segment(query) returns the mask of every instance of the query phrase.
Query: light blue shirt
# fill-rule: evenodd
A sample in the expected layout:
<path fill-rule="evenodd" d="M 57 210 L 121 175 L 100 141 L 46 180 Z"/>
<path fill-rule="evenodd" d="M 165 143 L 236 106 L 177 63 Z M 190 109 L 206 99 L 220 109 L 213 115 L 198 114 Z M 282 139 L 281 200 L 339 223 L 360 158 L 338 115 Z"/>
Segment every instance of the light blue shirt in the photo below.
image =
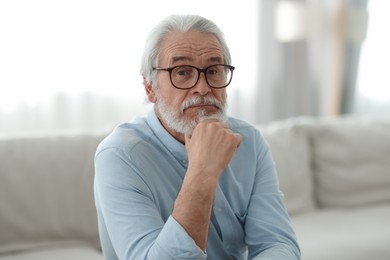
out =
<path fill-rule="evenodd" d="M 188 161 L 185 146 L 170 135 L 163 127 L 152 109 L 147 117 L 137 118 L 131 122 L 120 125 L 99 145 L 95 158 L 95 197 L 102 248 L 106 259 L 128 259 L 132 260 L 147 259 L 163 260 L 168 259 L 209 259 L 213 260 L 244 259 L 300 259 L 300 251 L 280 191 L 273 160 L 265 140 L 255 128 L 240 120 L 229 118 L 228 123 L 231 130 L 242 135 L 242 142 L 220 179 L 215 195 L 206 251 L 202 251 L 182 227 L 171 215 L 172 208 L 186 172 Z"/>

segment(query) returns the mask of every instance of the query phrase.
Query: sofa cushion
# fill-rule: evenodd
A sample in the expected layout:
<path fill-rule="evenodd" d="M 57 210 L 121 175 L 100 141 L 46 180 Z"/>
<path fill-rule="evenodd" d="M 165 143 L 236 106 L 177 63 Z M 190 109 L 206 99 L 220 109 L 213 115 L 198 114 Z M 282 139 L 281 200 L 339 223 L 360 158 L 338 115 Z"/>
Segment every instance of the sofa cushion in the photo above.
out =
<path fill-rule="evenodd" d="M 38 136 L 0 138 L 0 230 L 0 253 L 15 249 L 32 248 L 34 244 L 39 245 L 48 241 L 75 240 L 86 241 L 98 247 L 99 243 L 96 213 L 93 196 L 93 183 L 94 169 L 93 163 L 96 147 L 103 137 L 99 135 L 76 134 L 46 135 Z"/>
<path fill-rule="evenodd" d="M 355 206 L 379 202 L 390 201 L 390 123 L 383 121 L 373 119 L 343 118 L 325 120 L 320 124 L 316 124 L 312 131 L 313 143 L 313 163 L 317 188 L 317 196 L 320 207 L 336 207 Z"/>
<path fill-rule="evenodd" d="M 313 195 L 313 187 L 312 176 L 310 167 L 311 163 L 311 159 L 309 145 L 305 127 L 303 126 L 308 119 L 300 118 L 287 120 L 277 122 L 273 122 L 266 125 L 259 126 L 260 130 L 267 141 L 275 161 L 281 190 L 284 194 L 284 198 L 289 214 L 301 213 L 313 209 L 315 205 Z"/>
<path fill-rule="evenodd" d="M 296 232 L 302 255 L 302 260 L 328 260 L 332 259 L 353 260 L 360 260 L 375 259 L 382 260 L 389 259 L 390 253 L 389 240 L 390 242 L 390 227 L 389 223 L 390 217 L 390 204 L 378 204 L 373 206 L 353 208 L 318 210 L 295 216 L 292 219 L 292 224 Z"/>

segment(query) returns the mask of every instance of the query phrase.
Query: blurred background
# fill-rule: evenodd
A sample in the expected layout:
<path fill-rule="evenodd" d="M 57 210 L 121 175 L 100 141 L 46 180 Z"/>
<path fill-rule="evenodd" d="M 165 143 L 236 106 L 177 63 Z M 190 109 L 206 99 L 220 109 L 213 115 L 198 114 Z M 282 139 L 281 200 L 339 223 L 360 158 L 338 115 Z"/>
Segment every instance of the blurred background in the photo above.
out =
<path fill-rule="evenodd" d="M 224 31 L 236 68 L 232 84 L 228 88 L 229 114 L 255 124 L 299 116 L 328 116 L 351 115 L 378 117 L 390 117 L 390 36 L 387 27 L 390 23 L 390 2 L 378 0 L 257 0 L 235 1 L 231 0 L 165 1 L 125 1 L 73 0 L 61 1 L 39 0 L 6 0 L 0 2 L 0 134 L 62 130 L 68 129 L 79 130 L 108 129 L 135 116 L 147 113 L 150 107 L 146 100 L 139 68 L 144 43 L 149 30 L 163 18 L 172 13 L 191 13 L 201 15 L 212 20 Z"/>

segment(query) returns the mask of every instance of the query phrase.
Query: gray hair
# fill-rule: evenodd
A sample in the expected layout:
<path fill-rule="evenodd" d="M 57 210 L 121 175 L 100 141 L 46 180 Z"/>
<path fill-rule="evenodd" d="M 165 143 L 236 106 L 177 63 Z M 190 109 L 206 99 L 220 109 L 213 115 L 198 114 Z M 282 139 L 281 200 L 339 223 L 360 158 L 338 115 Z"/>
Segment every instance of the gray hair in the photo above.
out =
<path fill-rule="evenodd" d="M 170 15 L 162 21 L 150 32 L 145 45 L 141 63 L 141 68 L 140 73 L 145 79 L 148 84 L 154 81 L 156 74 L 153 68 L 157 63 L 160 45 L 163 39 L 171 33 L 176 31 L 185 32 L 192 30 L 209 33 L 215 36 L 222 47 L 224 63 L 230 65 L 231 65 L 231 58 L 229 49 L 224 38 L 223 32 L 218 27 L 215 23 L 203 17 L 196 15 Z"/>

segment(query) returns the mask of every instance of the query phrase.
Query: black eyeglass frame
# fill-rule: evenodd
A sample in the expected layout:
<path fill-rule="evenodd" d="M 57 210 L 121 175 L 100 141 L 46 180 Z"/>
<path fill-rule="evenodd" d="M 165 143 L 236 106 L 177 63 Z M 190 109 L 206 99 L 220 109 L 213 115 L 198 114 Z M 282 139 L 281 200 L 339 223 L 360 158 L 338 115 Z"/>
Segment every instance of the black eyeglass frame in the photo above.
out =
<path fill-rule="evenodd" d="M 202 69 L 199 68 L 192 65 L 180 65 L 167 68 L 164 68 L 154 67 L 151 69 L 158 71 L 165 71 L 169 72 L 170 79 L 171 83 L 175 88 L 184 90 L 194 88 L 198 82 L 200 77 L 200 73 L 204 73 L 207 84 L 212 88 L 216 89 L 220 89 L 225 88 L 231 83 L 233 76 L 233 72 L 235 68 L 235 67 L 230 65 L 224 64 L 214 64 L 209 66 Z M 178 87 L 173 83 L 171 74 L 173 70 L 179 67 L 190 67 L 195 69 L 198 71 L 197 78 L 193 86 L 188 88 L 182 88 Z M 208 69 L 215 66 L 224 66 L 228 69 L 230 70 L 231 75 L 229 80 L 224 86 L 220 87 L 215 87 L 210 84 L 207 77 L 207 73 Z"/>

